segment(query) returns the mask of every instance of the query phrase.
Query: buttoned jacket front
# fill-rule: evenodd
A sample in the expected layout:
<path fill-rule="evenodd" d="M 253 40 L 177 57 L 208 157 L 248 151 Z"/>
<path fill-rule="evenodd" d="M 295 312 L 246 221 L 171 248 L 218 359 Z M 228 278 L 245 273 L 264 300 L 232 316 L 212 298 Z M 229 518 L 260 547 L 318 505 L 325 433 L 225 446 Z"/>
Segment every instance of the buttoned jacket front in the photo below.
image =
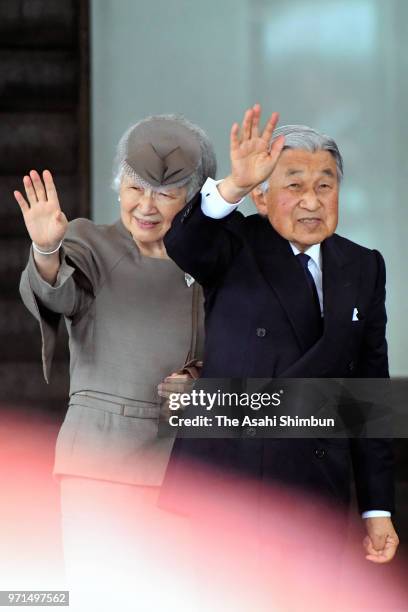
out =
<path fill-rule="evenodd" d="M 174 218 L 172 227 L 165 238 L 166 249 L 173 259 L 200 282 L 205 292 L 206 332 L 204 376 L 212 378 L 291 378 L 388 377 L 387 346 L 385 336 L 385 267 L 381 255 L 334 234 L 322 243 L 324 322 L 324 334 L 317 340 L 311 324 L 313 305 L 303 271 L 288 242 L 273 229 L 268 220 L 258 215 L 245 217 L 236 211 L 220 221 L 206 217 L 201 210 L 199 197 Z M 169 467 L 168 483 L 177 470 L 177 460 L 185 453 L 196 458 L 243 473 L 308 486 L 338 501 L 348 502 L 352 462 L 361 510 L 383 509 L 393 511 L 392 444 L 387 440 L 287 440 L 222 440 L 200 440 L 195 446 L 188 440 L 179 440 Z M 353 321 L 353 313 L 357 307 L 359 319 Z"/>

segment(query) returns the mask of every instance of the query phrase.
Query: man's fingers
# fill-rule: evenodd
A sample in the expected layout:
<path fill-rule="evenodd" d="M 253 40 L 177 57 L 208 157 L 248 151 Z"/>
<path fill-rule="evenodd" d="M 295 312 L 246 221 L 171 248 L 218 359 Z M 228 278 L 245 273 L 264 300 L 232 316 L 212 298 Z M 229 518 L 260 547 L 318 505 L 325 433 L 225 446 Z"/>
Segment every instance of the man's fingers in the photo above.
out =
<path fill-rule="evenodd" d="M 394 557 L 396 552 L 396 546 L 392 548 L 386 548 L 382 551 L 379 551 L 375 554 L 367 554 L 366 559 L 372 562 L 377 563 L 387 563 L 391 561 Z"/>
<path fill-rule="evenodd" d="M 373 533 L 369 535 L 372 546 L 376 551 L 381 551 L 384 549 L 386 542 L 386 534 L 377 534 Z"/>
<path fill-rule="evenodd" d="M 371 555 L 375 555 L 377 552 L 374 547 L 370 537 L 368 535 L 364 537 L 363 543 L 364 547 L 367 553 Z"/>
<path fill-rule="evenodd" d="M 252 127 L 253 113 L 253 108 L 246 110 L 243 121 L 242 128 L 241 140 L 247 140 L 251 138 Z"/>
<path fill-rule="evenodd" d="M 51 172 L 48 170 L 44 170 L 43 174 L 43 178 L 45 186 L 48 201 L 49 200 L 54 200 L 58 203 L 58 197 L 56 189 Z"/>
<path fill-rule="evenodd" d="M 46 193 L 40 176 L 37 171 L 33 170 L 30 171 L 30 176 L 36 195 L 38 201 L 45 201 L 46 199 Z"/>
<path fill-rule="evenodd" d="M 253 106 L 253 116 L 252 127 L 252 131 L 251 133 L 253 137 L 258 137 L 259 135 L 259 125 L 261 113 L 261 107 L 258 103 Z"/>
<path fill-rule="evenodd" d="M 26 175 L 23 179 L 24 188 L 26 193 L 27 198 L 30 205 L 31 206 L 35 206 L 38 202 L 34 188 L 30 176 Z"/>
<path fill-rule="evenodd" d="M 14 196 L 16 200 L 20 207 L 23 214 L 30 210 L 30 209 L 29 205 L 25 199 L 19 191 L 14 191 Z"/>
<path fill-rule="evenodd" d="M 273 112 L 265 126 L 264 130 L 262 134 L 262 139 L 268 143 L 270 142 L 273 132 L 278 122 L 279 118 L 279 113 L 275 112 Z"/>
<path fill-rule="evenodd" d="M 386 541 L 384 551 L 383 551 L 385 558 L 386 556 L 387 561 L 390 561 L 395 555 L 399 544 L 399 540 L 398 537 L 394 538 L 392 536 L 388 536 Z"/>
<path fill-rule="evenodd" d="M 230 137 L 230 145 L 231 151 L 234 151 L 238 149 L 240 144 L 239 137 L 239 125 L 238 123 L 234 123 L 231 128 Z"/>
<path fill-rule="evenodd" d="M 375 547 L 372 539 L 370 536 L 366 536 L 363 541 L 364 547 L 368 556 L 377 558 L 381 556 L 383 552 L 383 547 L 379 548 L 380 547 Z"/>
<path fill-rule="evenodd" d="M 389 559 L 382 554 L 380 555 L 366 555 L 366 560 L 376 563 L 380 564 L 382 563 L 386 563 L 392 559 Z"/>
<path fill-rule="evenodd" d="M 375 563 L 386 563 L 392 560 L 396 553 L 399 541 L 397 537 L 395 538 L 392 536 L 388 535 L 380 548 L 379 542 L 375 543 L 373 542 L 371 537 L 367 536 L 364 539 L 364 546 L 367 552 L 366 559 Z"/>
<path fill-rule="evenodd" d="M 270 158 L 274 161 L 277 161 L 280 155 L 285 144 L 285 137 L 282 135 L 277 138 L 273 143 L 269 154 Z"/>

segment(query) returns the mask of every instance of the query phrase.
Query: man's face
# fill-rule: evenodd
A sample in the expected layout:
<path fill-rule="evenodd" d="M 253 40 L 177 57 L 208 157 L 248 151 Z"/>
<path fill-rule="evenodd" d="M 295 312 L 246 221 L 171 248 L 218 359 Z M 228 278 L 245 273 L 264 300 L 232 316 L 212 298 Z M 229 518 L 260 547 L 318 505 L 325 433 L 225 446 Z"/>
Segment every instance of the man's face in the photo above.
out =
<path fill-rule="evenodd" d="M 274 229 L 283 237 L 294 244 L 299 250 L 304 251 L 311 245 L 319 243 L 334 233 L 338 222 L 338 205 L 339 185 L 335 160 L 330 152 L 321 150 L 314 153 L 299 149 L 285 149 L 282 153 L 276 166 L 269 180 L 269 188 L 267 192 L 262 194 L 259 190 L 255 190 L 253 197 L 259 212 L 267 216 Z"/>
<path fill-rule="evenodd" d="M 120 189 L 121 217 L 124 225 L 132 235 L 136 242 L 141 245 L 149 243 L 160 243 L 171 225 L 173 218 L 184 206 L 186 202 L 186 187 L 172 188 L 173 189 L 164 188 L 160 191 L 153 191 L 149 189 L 145 189 L 127 177 L 123 177 Z"/>

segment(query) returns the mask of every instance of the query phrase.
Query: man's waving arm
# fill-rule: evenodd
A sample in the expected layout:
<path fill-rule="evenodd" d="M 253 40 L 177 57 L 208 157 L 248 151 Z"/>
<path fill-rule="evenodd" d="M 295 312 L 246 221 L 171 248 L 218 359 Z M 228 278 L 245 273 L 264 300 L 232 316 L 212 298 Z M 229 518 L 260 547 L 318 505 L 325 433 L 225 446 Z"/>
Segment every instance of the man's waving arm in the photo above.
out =
<path fill-rule="evenodd" d="M 204 286 L 217 281 L 227 268 L 240 247 L 239 228 L 242 218 L 238 213 L 231 215 L 240 201 L 258 185 L 268 178 L 275 167 L 284 144 L 283 136 L 277 139 L 270 145 L 272 134 L 278 120 L 278 114 L 273 112 L 262 133 L 259 128 L 261 109 L 259 104 L 245 112 L 242 124 L 234 123 L 231 129 L 230 140 L 231 174 L 219 183 L 209 180 L 203 186 L 201 194 L 197 194 L 175 218 L 171 228 L 164 239 L 167 253 L 184 270 L 189 273 Z"/>

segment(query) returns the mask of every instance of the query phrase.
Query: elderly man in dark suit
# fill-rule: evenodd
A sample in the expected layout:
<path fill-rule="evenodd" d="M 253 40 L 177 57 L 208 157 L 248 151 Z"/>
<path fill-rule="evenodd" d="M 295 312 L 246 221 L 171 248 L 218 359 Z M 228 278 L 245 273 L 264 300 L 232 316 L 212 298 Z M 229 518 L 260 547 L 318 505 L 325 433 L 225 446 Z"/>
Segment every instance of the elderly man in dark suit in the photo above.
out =
<path fill-rule="evenodd" d="M 273 113 L 262 133 L 259 128 L 260 106 L 256 105 L 245 113 L 242 125 L 234 124 L 231 131 L 231 175 L 217 183 L 209 179 L 203 189 L 205 200 L 199 194 L 175 218 L 165 238 L 166 249 L 172 259 L 203 286 L 206 298 L 206 344 L 203 376 L 217 378 L 275 377 L 286 378 L 388 377 L 385 298 L 385 267 L 381 253 L 358 245 L 334 233 L 338 222 L 338 196 L 343 170 L 342 159 L 336 143 L 330 138 L 304 126 L 285 126 L 275 130 L 278 115 Z M 350 476 L 349 467 L 353 465 L 358 503 L 368 531 L 365 540 L 366 558 L 379 564 L 393 558 L 399 541 L 390 517 L 394 510 L 391 441 L 383 439 L 324 440 L 301 439 L 229 440 L 197 440 L 179 439 L 168 470 L 168 482 L 177 471 L 177 461 L 184 453 L 220 468 L 232 468 L 254 476 L 308 487 L 340 504 L 348 502 Z M 259 214 L 245 217 L 235 210 L 241 199 L 250 192 Z"/>

